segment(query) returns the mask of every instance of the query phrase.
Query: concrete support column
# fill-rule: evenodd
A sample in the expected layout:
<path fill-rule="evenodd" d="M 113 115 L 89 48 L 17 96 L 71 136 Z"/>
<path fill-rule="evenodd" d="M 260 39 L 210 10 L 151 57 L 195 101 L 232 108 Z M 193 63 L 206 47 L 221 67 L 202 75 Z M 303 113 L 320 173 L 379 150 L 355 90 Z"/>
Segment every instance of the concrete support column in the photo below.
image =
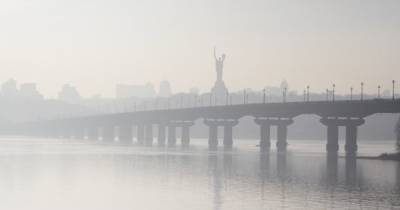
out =
<path fill-rule="evenodd" d="M 114 127 L 112 126 L 103 126 L 102 131 L 102 141 L 105 142 L 114 142 Z"/>
<path fill-rule="evenodd" d="M 260 127 L 260 149 L 261 151 L 265 151 L 269 150 L 271 145 L 270 138 L 270 134 L 271 124 L 270 120 L 266 119 L 261 119 L 257 118 L 256 120 L 255 118 L 255 123 L 259 125 Z"/>
<path fill-rule="evenodd" d="M 139 145 L 144 145 L 145 137 L 145 129 L 143 124 L 138 124 L 137 127 L 137 141 Z"/>
<path fill-rule="evenodd" d="M 335 118 L 330 119 L 328 118 L 324 118 L 319 121 L 327 127 L 327 140 L 326 149 L 329 155 L 332 155 L 337 154 L 337 153 L 339 149 L 339 145 L 338 141 L 339 135 L 339 126 L 341 122 L 341 121 Z"/>
<path fill-rule="evenodd" d="M 261 150 L 269 150 L 271 145 L 270 138 L 270 132 L 271 126 L 268 124 L 264 124 L 260 126 L 260 146 Z"/>
<path fill-rule="evenodd" d="M 233 144 L 233 126 L 231 125 L 225 125 L 224 128 L 224 137 L 223 141 L 224 147 L 228 149 L 232 148 Z"/>
<path fill-rule="evenodd" d="M 277 140 L 276 144 L 278 152 L 282 152 L 286 151 L 287 145 L 287 124 L 281 123 L 277 125 Z"/>
<path fill-rule="evenodd" d="M 148 146 L 152 146 L 153 142 L 153 125 L 151 124 L 147 124 L 145 127 L 145 133 L 146 131 L 145 138 L 145 145 Z"/>
<path fill-rule="evenodd" d="M 357 143 L 357 126 L 353 125 L 347 125 L 346 128 L 346 136 L 345 141 L 346 139 L 345 146 L 346 155 L 353 156 L 355 156 L 357 152 L 358 148 Z"/>
<path fill-rule="evenodd" d="M 133 139 L 132 130 L 132 125 L 130 124 L 119 125 L 119 142 L 125 144 L 132 144 L 132 137 Z"/>
<path fill-rule="evenodd" d="M 96 127 L 91 127 L 87 128 L 87 136 L 88 140 L 97 141 L 99 136 L 98 133 L 99 135 L 98 128 Z"/>
<path fill-rule="evenodd" d="M 163 147 L 165 146 L 166 136 L 166 126 L 163 124 L 159 124 L 158 127 L 158 136 L 157 140 L 158 142 L 158 146 Z"/>
<path fill-rule="evenodd" d="M 338 137 L 339 135 L 339 129 L 337 125 L 333 124 L 329 124 L 328 126 L 327 124 L 327 140 L 326 149 L 328 153 L 337 153 L 339 149 Z"/>
<path fill-rule="evenodd" d="M 175 147 L 176 145 L 176 126 L 172 124 L 168 125 L 168 146 L 171 147 Z"/>
<path fill-rule="evenodd" d="M 218 146 L 218 126 L 216 125 L 209 125 L 209 137 L 208 144 L 210 149 L 216 149 Z"/>
<path fill-rule="evenodd" d="M 74 128 L 74 139 L 76 139 L 83 140 L 84 138 L 84 128 L 78 127 L 79 128 Z"/>
<path fill-rule="evenodd" d="M 188 147 L 190 143 L 190 126 L 186 125 L 184 125 L 183 127 L 182 125 L 182 129 L 181 142 L 183 147 Z"/>

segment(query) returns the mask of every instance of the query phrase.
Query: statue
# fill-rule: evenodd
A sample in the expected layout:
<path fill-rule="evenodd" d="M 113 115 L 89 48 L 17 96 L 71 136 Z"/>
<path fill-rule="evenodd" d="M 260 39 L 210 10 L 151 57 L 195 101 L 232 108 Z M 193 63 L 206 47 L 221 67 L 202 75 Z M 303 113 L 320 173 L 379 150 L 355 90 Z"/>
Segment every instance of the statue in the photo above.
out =
<path fill-rule="evenodd" d="M 213 98 L 214 104 L 225 104 L 227 100 L 228 96 L 228 89 L 227 89 L 223 80 L 223 66 L 226 55 L 222 53 L 221 57 L 217 57 L 216 53 L 216 49 L 214 46 L 214 53 L 215 63 L 216 67 L 217 79 L 211 91 L 211 94 Z"/>
<path fill-rule="evenodd" d="M 218 58 L 217 59 L 216 52 L 216 47 L 214 47 L 214 56 L 216 64 L 217 80 L 218 81 L 222 81 L 223 71 L 223 64 L 226 57 L 225 53 L 224 55 L 223 53 L 222 56 Z"/>

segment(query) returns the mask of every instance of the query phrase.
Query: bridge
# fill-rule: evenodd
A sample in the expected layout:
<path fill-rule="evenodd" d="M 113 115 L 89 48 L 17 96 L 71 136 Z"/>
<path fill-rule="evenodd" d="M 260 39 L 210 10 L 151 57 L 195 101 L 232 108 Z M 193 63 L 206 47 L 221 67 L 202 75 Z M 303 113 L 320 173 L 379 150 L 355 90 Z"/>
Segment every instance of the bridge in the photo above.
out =
<path fill-rule="evenodd" d="M 48 120 L 17 125 L 15 129 L 16 134 L 32 136 L 41 136 L 45 137 L 85 139 L 96 141 L 113 142 L 117 139 L 119 143 L 153 146 L 153 133 L 157 134 L 157 144 L 161 147 L 174 147 L 178 143 L 176 134 L 178 127 L 181 132 L 181 143 L 184 148 L 190 145 L 190 127 L 199 119 L 203 119 L 204 124 L 208 126 L 209 132 L 208 144 L 210 149 L 215 149 L 219 146 L 218 133 L 218 127 L 223 127 L 223 147 L 232 149 L 233 143 L 233 137 L 232 132 L 235 126 L 239 123 L 241 118 L 248 116 L 254 117 L 255 124 L 259 126 L 260 134 L 260 147 L 262 151 L 269 150 L 271 146 L 270 139 L 270 131 L 271 127 L 277 126 L 277 141 L 276 146 L 279 153 L 287 150 L 287 137 L 288 127 L 294 122 L 293 118 L 300 115 L 318 115 L 322 124 L 326 126 L 327 140 L 326 149 L 329 154 L 337 154 L 339 147 L 338 141 L 339 127 L 343 126 L 346 130 L 345 141 L 345 151 L 348 156 L 357 155 L 357 128 L 364 123 L 367 116 L 378 113 L 400 113 L 400 99 L 373 99 L 368 100 L 322 101 L 287 102 L 277 103 L 262 103 L 230 105 L 193 107 L 189 108 L 154 110 L 120 113 L 98 115 L 55 120 Z M 136 129 L 136 138 L 133 138 L 133 129 Z M 157 132 L 154 132 L 154 127 L 157 127 Z"/>

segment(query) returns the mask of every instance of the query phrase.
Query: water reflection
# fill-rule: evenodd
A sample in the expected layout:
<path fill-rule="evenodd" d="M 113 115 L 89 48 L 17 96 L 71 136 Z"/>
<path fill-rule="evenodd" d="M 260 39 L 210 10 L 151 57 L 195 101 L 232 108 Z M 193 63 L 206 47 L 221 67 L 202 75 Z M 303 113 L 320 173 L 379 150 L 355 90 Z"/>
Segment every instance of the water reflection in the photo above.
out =
<path fill-rule="evenodd" d="M 336 186 L 338 179 L 338 157 L 337 153 L 330 153 L 326 156 L 327 158 L 326 168 L 327 174 L 327 181 L 328 185 L 332 186 Z"/>
<path fill-rule="evenodd" d="M 133 209 L 137 208 L 154 210 L 213 209 L 217 210 L 254 209 L 394 209 L 399 207 L 400 196 L 400 163 L 368 160 L 357 160 L 353 158 L 342 158 L 337 155 L 311 155 L 290 151 L 286 153 L 248 151 L 239 149 L 209 151 L 207 147 L 179 148 L 152 148 L 87 145 L 73 145 L 67 150 L 65 146 L 52 148 L 53 153 L 47 154 L 49 148 L 35 146 L 21 152 L 6 155 L 0 148 L 0 194 L 8 203 L 0 203 L 1 209 L 41 209 L 45 210 L 56 209 Z M 25 205 L 12 199 L 14 198 L 27 201 Z M 52 205 L 47 204 L 48 200 L 58 200 Z M 55 199 L 54 195 L 63 195 L 63 199 Z M 26 151 L 32 153 L 27 156 Z"/>

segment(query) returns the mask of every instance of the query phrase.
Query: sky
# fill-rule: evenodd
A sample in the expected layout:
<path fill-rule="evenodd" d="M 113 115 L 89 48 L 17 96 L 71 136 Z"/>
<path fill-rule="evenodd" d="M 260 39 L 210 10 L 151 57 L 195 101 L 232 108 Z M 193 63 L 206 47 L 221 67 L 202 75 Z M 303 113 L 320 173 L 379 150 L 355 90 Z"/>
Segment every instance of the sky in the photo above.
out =
<path fill-rule="evenodd" d="M 224 81 L 231 91 L 247 88 L 258 90 L 266 86 L 278 86 L 283 78 L 288 81 L 290 89 L 302 92 L 305 86 L 309 85 L 311 91 L 321 92 L 335 84 L 338 93 L 347 93 L 352 85 L 357 92 L 362 80 L 367 92 L 376 92 L 378 84 L 390 90 L 392 80 L 398 80 L 397 87 L 400 91 L 400 1 L 394 0 L 196 0 L 1 0 L 0 5 L 0 83 L 14 77 L 19 83 L 36 82 L 40 91 L 48 97 L 55 97 L 63 84 L 68 83 L 79 88 L 82 95 L 88 97 L 93 95 L 114 96 L 116 83 L 131 84 L 158 83 L 163 80 L 170 81 L 173 92 L 187 91 L 193 87 L 198 87 L 202 93 L 210 90 L 216 78 L 213 48 L 217 47 L 218 54 L 226 53 L 227 57 L 224 66 Z"/>

